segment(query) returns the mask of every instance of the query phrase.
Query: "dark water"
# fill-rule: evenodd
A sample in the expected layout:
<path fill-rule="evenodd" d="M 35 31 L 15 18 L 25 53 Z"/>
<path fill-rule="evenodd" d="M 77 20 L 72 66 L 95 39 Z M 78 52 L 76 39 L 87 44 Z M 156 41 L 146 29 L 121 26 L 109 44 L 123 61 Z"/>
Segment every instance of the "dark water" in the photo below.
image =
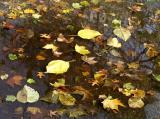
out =
<path fill-rule="evenodd" d="M 70 87 L 79 85 L 84 87 L 94 94 L 94 98 L 97 99 L 100 94 L 109 94 L 119 98 L 121 100 L 127 105 L 127 98 L 121 94 L 107 87 L 91 87 L 84 78 L 81 74 L 81 70 L 84 64 L 81 60 L 79 55 L 74 51 L 74 46 L 76 43 L 81 44 L 87 46 L 90 51 L 92 51 L 91 55 L 96 57 L 99 63 L 91 67 L 91 75 L 100 69 L 105 68 L 112 71 L 115 67 L 108 67 L 105 63 L 111 60 L 115 61 L 119 60 L 125 62 L 126 64 L 131 62 L 136 61 L 140 62 L 140 66 L 139 71 L 129 70 L 127 69 L 124 71 L 130 73 L 134 76 L 140 77 L 143 80 L 130 80 L 130 77 L 125 76 L 114 75 L 110 77 L 120 80 L 124 83 L 127 82 L 131 82 L 135 86 L 146 91 L 151 90 L 159 91 L 159 84 L 153 80 L 151 73 L 160 71 L 156 65 L 156 59 L 151 59 L 146 56 L 145 52 L 145 48 L 143 47 L 143 43 L 155 43 L 159 49 L 160 43 L 160 25 L 149 19 L 155 18 L 154 11 L 160 8 L 160 4 L 159 1 L 152 2 L 142 1 L 137 2 L 144 2 L 144 6 L 141 12 L 134 12 L 128 9 L 128 7 L 133 5 L 137 1 L 125 1 L 121 3 L 109 3 L 105 4 L 101 3 L 99 5 L 103 12 L 98 12 L 91 10 L 92 6 L 83 10 L 83 13 L 87 15 L 88 17 L 84 19 L 82 18 L 78 18 L 75 14 L 67 15 L 64 18 L 60 19 L 54 17 L 57 11 L 53 11 L 51 10 L 46 13 L 44 13 L 44 17 L 42 19 L 43 22 L 34 21 L 32 18 L 19 18 L 14 20 L 8 19 L 4 17 L 0 17 L 1 24 L 4 21 L 10 22 L 18 28 L 31 29 L 34 33 L 34 37 L 29 39 L 25 36 L 19 40 L 14 41 L 15 29 L 5 29 L 1 27 L 0 40 L 0 61 L 3 63 L 0 67 L 0 73 L 6 73 L 10 76 L 15 74 L 19 74 L 27 78 L 33 78 L 36 80 L 36 84 L 31 84 L 30 86 L 37 90 L 41 96 L 44 96 L 48 90 L 52 90 L 48 83 L 53 82 L 53 80 L 62 77 L 66 78 L 66 82 Z M 76 34 L 79 29 L 81 29 L 80 24 L 96 29 L 104 34 L 104 38 L 109 38 L 109 36 L 113 36 L 112 21 L 114 19 L 121 19 L 123 26 L 127 26 L 128 22 L 128 17 L 135 17 L 139 20 L 141 20 L 141 24 L 136 26 L 136 30 L 132 33 L 132 37 L 126 42 L 125 42 L 120 51 L 123 57 L 116 57 L 110 54 L 106 46 L 106 48 L 105 52 L 101 52 L 105 47 L 101 47 L 93 43 L 94 42 L 85 41 L 77 37 L 75 43 L 66 45 L 65 43 L 55 43 L 64 52 L 63 56 L 58 57 L 52 56 L 52 52 L 45 52 L 47 59 L 44 61 L 37 61 L 35 56 L 39 53 L 43 52 L 42 47 L 45 43 L 40 42 L 40 38 L 39 34 L 46 33 L 52 33 L 53 37 L 58 35 L 59 33 L 63 33 L 65 35 L 71 34 Z M 54 119 L 58 118 L 67 119 L 67 116 L 57 117 L 49 117 L 49 111 L 47 110 L 52 110 L 62 108 L 66 108 L 61 105 L 51 104 L 41 101 L 31 104 L 24 104 L 17 102 L 11 103 L 5 101 L 6 95 L 16 95 L 17 91 L 19 91 L 25 83 L 26 81 L 22 82 L 22 86 L 16 86 L 13 88 L 8 85 L 2 80 L 0 80 L 0 95 L 1 99 L 0 110 L 0 119 L 34 119 L 32 118 L 41 119 Z M 107 111 L 102 109 L 102 105 L 98 102 L 96 110 L 97 114 L 86 116 L 80 117 L 83 119 L 153 119 L 146 117 L 144 109 L 146 107 L 139 109 L 132 109 L 127 106 L 126 108 L 120 108 L 120 110 L 117 114 L 111 111 Z M 54 59 L 60 59 L 68 61 L 75 59 L 77 61 L 72 63 L 71 67 L 68 72 L 60 76 L 46 75 L 45 78 L 38 79 L 35 73 L 40 71 L 45 72 L 45 67 L 49 61 Z M 16 61 L 12 61 L 8 60 L 8 53 L 13 52 L 13 49 L 24 45 L 25 53 L 27 57 L 20 59 Z M 26 111 L 28 107 L 38 107 L 42 109 L 42 113 L 38 115 L 32 115 Z M 82 102 L 82 105 L 85 105 L 86 110 L 91 110 L 93 107 L 91 103 L 92 99 L 87 102 Z M 154 98 L 147 96 L 144 102 L 146 105 L 154 102 Z M 8 10 L 9 5 L 1 1 L 0 5 L 0 9 L 4 10 Z M 66 26 L 69 24 L 75 26 L 75 30 L 73 31 L 66 30 Z M 136 56 L 127 56 L 128 49 L 129 50 L 136 52 Z M 51 1 L 44 2 L 50 7 L 55 4 Z M 22 2 L 23 1 L 13 1 L 13 7 Z M 4 52 L 3 48 L 4 46 L 9 47 L 11 50 Z M 15 112 L 16 107 L 21 107 L 22 109 L 19 113 Z M 75 81 L 75 77 L 79 76 L 80 80 L 77 84 Z M 115 12 L 116 16 L 110 14 Z M 151 115 L 155 115 L 154 110 Z"/>

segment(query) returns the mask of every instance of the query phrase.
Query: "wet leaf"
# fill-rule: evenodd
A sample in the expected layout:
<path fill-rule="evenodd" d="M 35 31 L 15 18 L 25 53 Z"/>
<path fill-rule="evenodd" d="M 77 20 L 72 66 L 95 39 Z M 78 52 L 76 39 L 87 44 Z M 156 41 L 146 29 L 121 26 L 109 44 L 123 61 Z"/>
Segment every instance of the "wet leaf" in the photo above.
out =
<path fill-rule="evenodd" d="M 27 78 L 27 83 L 31 84 L 36 83 L 34 79 L 30 78 L 28 80 Z"/>
<path fill-rule="evenodd" d="M 119 99 L 109 99 L 107 98 L 102 102 L 103 106 L 104 109 L 108 108 L 114 110 L 119 111 L 118 108 L 119 106 L 124 107 L 126 106 L 122 103 L 121 102 Z"/>
<path fill-rule="evenodd" d="M 111 38 L 107 40 L 107 45 L 117 48 L 120 48 L 122 46 L 120 42 L 119 42 L 117 38 Z"/>
<path fill-rule="evenodd" d="M 27 112 L 29 112 L 34 115 L 38 113 L 42 113 L 41 112 L 40 108 L 36 107 L 27 107 Z"/>
<path fill-rule="evenodd" d="M 12 61 L 19 59 L 18 58 L 16 54 L 10 53 L 9 55 L 8 53 L 8 58 Z"/>
<path fill-rule="evenodd" d="M 75 47 L 75 51 L 79 53 L 79 54 L 86 55 L 90 53 L 90 51 L 85 48 L 87 47 L 83 46 L 80 46 L 76 44 Z"/>
<path fill-rule="evenodd" d="M 158 81 L 160 81 L 160 75 L 157 75 L 153 74 L 154 78 Z"/>
<path fill-rule="evenodd" d="M 35 12 L 33 9 L 29 8 L 28 8 L 24 10 L 24 13 L 27 14 L 34 14 Z"/>
<path fill-rule="evenodd" d="M 134 108 L 142 108 L 144 105 L 144 103 L 141 98 L 137 98 L 131 97 L 131 99 L 130 97 L 128 101 L 129 107 Z"/>
<path fill-rule="evenodd" d="M 13 95 L 7 95 L 6 100 L 8 102 L 15 102 L 16 101 L 16 97 Z"/>
<path fill-rule="evenodd" d="M 50 83 L 52 86 L 56 88 L 65 86 L 65 79 L 64 78 L 58 79 L 57 78 L 58 82 L 53 83 L 55 84 Z"/>
<path fill-rule="evenodd" d="M 114 34 L 125 41 L 126 41 L 130 38 L 131 34 L 129 30 L 125 28 L 121 27 L 117 28 L 113 31 Z"/>
<path fill-rule="evenodd" d="M 25 78 L 20 75 L 15 75 L 13 76 L 12 77 L 8 79 L 6 83 L 12 87 L 16 86 L 14 85 L 19 85 L 20 87 L 21 83 L 21 81 Z"/>
<path fill-rule="evenodd" d="M 99 32 L 94 30 L 88 29 L 82 29 L 84 30 L 80 30 L 78 33 L 78 36 L 84 39 L 92 39 L 98 36 L 103 35 Z"/>
<path fill-rule="evenodd" d="M 75 105 L 76 99 L 70 94 L 64 92 L 60 92 L 59 95 L 59 100 L 63 105 L 70 106 Z"/>
<path fill-rule="evenodd" d="M 46 67 L 47 71 L 46 73 L 60 74 L 62 74 L 68 71 L 68 70 L 70 66 L 69 62 L 61 60 L 52 60 L 51 63 L 50 61 Z"/>
<path fill-rule="evenodd" d="M 0 75 L 0 77 L 3 81 L 4 80 L 8 79 L 9 75 L 5 73 L 5 74 Z"/>
<path fill-rule="evenodd" d="M 73 89 L 74 91 L 73 92 L 74 94 L 78 94 L 83 96 L 82 100 L 88 99 L 92 97 L 92 95 L 89 91 L 85 89 L 81 86 L 74 86 Z"/>
<path fill-rule="evenodd" d="M 89 64 L 96 64 L 98 62 L 94 60 L 96 58 L 94 57 L 81 56 L 81 59 L 85 62 Z"/>
<path fill-rule="evenodd" d="M 18 91 L 17 96 L 17 100 L 22 103 L 28 103 L 26 102 L 32 103 L 37 102 L 39 99 L 39 93 L 32 88 L 26 85 L 25 85 L 22 90 Z"/>
<path fill-rule="evenodd" d="M 72 7 L 76 9 L 80 9 L 82 6 L 81 7 L 80 3 L 72 3 Z"/>
<path fill-rule="evenodd" d="M 58 47 L 53 44 L 47 44 L 42 48 L 47 49 L 51 49 L 53 51 L 57 51 Z"/>

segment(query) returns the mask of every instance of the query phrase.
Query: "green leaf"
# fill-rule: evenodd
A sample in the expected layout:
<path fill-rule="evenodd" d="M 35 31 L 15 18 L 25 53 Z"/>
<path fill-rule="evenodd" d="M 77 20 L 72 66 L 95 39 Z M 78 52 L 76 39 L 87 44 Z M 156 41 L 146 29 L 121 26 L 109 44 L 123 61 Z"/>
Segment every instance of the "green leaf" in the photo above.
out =
<path fill-rule="evenodd" d="M 154 77 L 156 81 L 160 81 L 160 75 L 157 75 L 153 74 Z"/>
<path fill-rule="evenodd" d="M 27 83 L 31 84 L 35 83 L 35 80 L 31 78 L 29 78 L 28 80 L 27 78 Z"/>
<path fill-rule="evenodd" d="M 56 79 L 59 81 L 54 83 L 55 84 L 49 83 L 56 88 L 60 87 L 65 86 L 65 79 L 63 78 L 59 79 Z"/>
<path fill-rule="evenodd" d="M 76 44 L 75 47 L 75 51 L 79 53 L 79 54 L 86 55 L 90 53 L 90 51 L 85 48 L 87 47 L 83 46 L 80 46 Z"/>
<path fill-rule="evenodd" d="M 63 105 L 70 106 L 75 105 L 75 103 L 76 99 L 70 94 L 64 92 L 60 92 L 59 95 L 59 100 Z"/>
<path fill-rule="evenodd" d="M 82 6 L 78 3 L 72 3 L 72 7 L 76 9 L 80 9 Z"/>
<path fill-rule="evenodd" d="M 10 53 L 9 55 L 8 53 L 8 58 L 12 61 L 19 59 L 18 58 L 16 54 Z"/>
<path fill-rule="evenodd" d="M 126 41 L 130 38 L 131 34 L 129 30 L 125 28 L 121 27 L 119 28 L 117 28 L 113 31 L 115 35 L 124 40 L 125 41 Z"/>
<path fill-rule="evenodd" d="M 69 62 L 61 60 L 52 60 L 51 63 L 50 61 L 46 67 L 47 71 L 46 73 L 60 74 L 62 74 L 68 71 L 68 70 L 70 66 Z"/>
<path fill-rule="evenodd" d="M 82 29 L 84 30 L 80 30 L 78 33 L 78 36 L 84 39 L 92 39 L 98 36 L 103 35 L 99 32 L 94 30 L 88 29 Z"/>
<path fill-rule="evenodd" d="M 18 91 L 17 96 L 17 100 L 20 102 L 24 103 L 29 102 L 30 103 L 37 102 L 39 99 L 39 93 L 32 88 L 26 85 L 25 85 L 22 90 Z"/>
<path fill-rule="evenodd" d="M 6 100 L 6 101 L 11 102 L 15 102 L 16 101 L 16 97 L 13 95 L 7 95 Z"/>

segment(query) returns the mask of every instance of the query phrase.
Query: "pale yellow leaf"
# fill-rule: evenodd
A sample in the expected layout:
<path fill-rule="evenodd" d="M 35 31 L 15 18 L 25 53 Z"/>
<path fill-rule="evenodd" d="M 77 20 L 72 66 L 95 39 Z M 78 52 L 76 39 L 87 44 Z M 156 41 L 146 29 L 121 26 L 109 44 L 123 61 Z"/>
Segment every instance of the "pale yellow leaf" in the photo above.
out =
<path fill-rule="evenodd" d="M 84 30 L 80 30 L 78 33 L 78 36 L 84 39 L 92 39 L 100 35 L 103 35 L 99 32 L 94 30 L 88 29 L 82 29 Z"/>
<path fill-rule="evenodd" d="M 75 47 L 75 51 L 79 53 L 79 54 L 86 55 L 90 53 L 90 51 L 85 48 L 87 47 L 83 46 L 80 46 L 76 44 Z"/>
<path fill-rule="evenodd" d="M 121 42 L 120 44 L 117 38 L 111 38 L 107 40 L 107 45 L 117 48 L 120 48 L 121 46 Z"/>

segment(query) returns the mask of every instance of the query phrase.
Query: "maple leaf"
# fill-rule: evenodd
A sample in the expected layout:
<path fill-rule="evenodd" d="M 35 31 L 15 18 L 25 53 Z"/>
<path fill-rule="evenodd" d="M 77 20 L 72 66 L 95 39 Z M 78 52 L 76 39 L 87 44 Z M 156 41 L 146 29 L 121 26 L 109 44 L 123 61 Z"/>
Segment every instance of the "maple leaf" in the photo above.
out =
<path fill-rule="evenodd" d="M 113 110 L 119 111 L 118 108 L 118 106 L 126 107 L 124 106 L 126 105 L 122 104 L 122 102 L 118 99 L 111 99 L 107 98 L 102 102 L 103 106 L 104 109 L 109 108 Z"/>
<path fill-rule="evenodd" d="M 37 75 L 36 76 L 40 78 L 43 78 L 45 76 L 43 72 L 37 72 Z"/>
<path fill-rule="evenodd" d="M 9 81 L 8 79 L 6 83 L 12 87 L 16 86 L 14 85 L 19 85 L 20 87 L 21 83 L 21 81 L 25 78 L 20 75 L 14 75 L 13 77 L 9 78 Z"/>

